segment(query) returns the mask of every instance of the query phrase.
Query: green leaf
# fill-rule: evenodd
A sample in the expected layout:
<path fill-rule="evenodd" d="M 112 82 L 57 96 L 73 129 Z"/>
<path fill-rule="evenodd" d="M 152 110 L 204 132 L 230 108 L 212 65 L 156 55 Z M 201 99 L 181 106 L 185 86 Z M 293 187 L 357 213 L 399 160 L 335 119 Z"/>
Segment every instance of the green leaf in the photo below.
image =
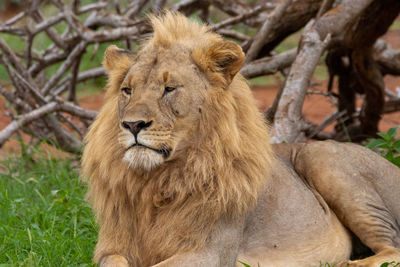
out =
<path fill-rule="evenodd" d="M 393 152 L 390 151 L 383 156 L 388 160 L 392 162 L 394 158 L 394 156 Z"/>
<path fill-rule="evenodd" d="M 378 132 L 377 135 L 383 138 L 385 141 L 389 142 L 394 138 L 390 136 L 386 133 Z"/>
<path fill-rule="evenodd" d="M 400 149 L 400 140 L 397 140 L 393 142 L 392 147 L 395 149 Z"/>
<path fill-rule="evenodd" d="M 400 167 L 400 156 L 393 158 L 391 162 L 397 166 Z"/>
<path fill-rule="evenodd" d="M 369 139 L 369 142 L 366 147 L 373 150 L 373 149 L 380 148 L 388 148 L 388 144 L 385 140 L 379 139 Z"/>
<path fill-rule="evenodd" d="M 396 137 L 398 129 L 398 127 L 394 127 L 392 128 L 391 128 L 388 130 L 387 135 L 393 139 L 395 137 Z"/>
<path fill-rule="evenodd" d="M 252 267 L 250 265 L 239 260 L 237 261 L 242 264 L 246 267 Z"/>
<path fill-rule="evenodd" d="M 380 267 L 386 267 L 391 266 L 395 267 L 400 265 L 400 262 L 397 262 L 394 261 L 390 262 L 386 262 L 380 265 Z"/>

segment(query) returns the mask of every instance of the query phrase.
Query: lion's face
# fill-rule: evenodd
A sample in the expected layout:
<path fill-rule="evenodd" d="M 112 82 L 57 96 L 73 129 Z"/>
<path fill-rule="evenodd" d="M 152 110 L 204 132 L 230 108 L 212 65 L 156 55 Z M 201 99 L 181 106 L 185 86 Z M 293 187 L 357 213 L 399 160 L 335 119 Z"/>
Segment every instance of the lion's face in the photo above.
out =
<path fill-rule="evenodd" d="M 119 122 L 118 120 L 119 132 L 118 140 L 125 150 L 124 159 L 131 167 L 140 169 L 149 170 L 153 169 L 167 161 L 173 159 L 176 150 L 183 148 L 185 142 L 197 126 L 208 83 L 204 76 L 193 62 L 189 52 L 178 46 L 170 49 L 156 48 L 150 49 L 139 54 L 132 64 L 119 87 L 118 100 Z"/>
<path fill-rule="evenodd" d="M 146 46 L 138 54 L 136 58 L 115 46 L 109 47 L 106 52 L 104 65 L 109 72 L 111 80 L 118 81 L 113 83 L 112 89 L 114 94 L 118 95 L 118 112 L 119 116 L 118 125 L 119 130 L 118 137 L 119 142 L 125 151 L 123 159 L 133 168 L 148 171 L 156 168 L 167 161 L 175 159 L 179 151 L 184 151 L 185 147 L 196 140 L 196 134 L 202 114 L 204 102 L 212 88 L 224 92 L 226 88 L 242 65 L 243 59 L 243 53 L 240 47 L 234 43 L 221 41 L 204 49 L 191 50 L 184 45 L 178 43 L 170 46 Z"/>

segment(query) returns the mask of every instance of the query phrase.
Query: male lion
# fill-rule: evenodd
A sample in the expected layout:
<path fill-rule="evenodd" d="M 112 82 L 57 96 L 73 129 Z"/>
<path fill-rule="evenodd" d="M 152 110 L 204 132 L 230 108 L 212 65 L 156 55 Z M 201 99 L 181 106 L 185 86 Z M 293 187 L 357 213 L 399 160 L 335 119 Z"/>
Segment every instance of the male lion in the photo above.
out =
<path fill-rule="evenodd" d="M 105 53 L 104 65 L 109 74 L 106 102 L 86 137 L 86 145 L 83 156 L 82 177 L 89 177 L 89 196 L 100 225 L 100 230 L 94 260 L 104 266 L 238 266 L 240 261 L 256 266 L 317 266 L 325 262 L 356 266 L 376 266 L 385 261 L 400 261 L 400 170 L 376 154 L 356 145 L 331 142 L 270 146 L 268 131 L 256 106 L 246 81 L 238 72 L 244 62 L 244 55 L 240 47 L 233 42 L 225 41 L 207 27 L 188 20 L 180 14 L 166 12 L 163 16 L 151 18 L 154 36 L 145 42 L 136 56 L 111 45 Z M 364 255 L 370 249 L 369 257 L 357 261 L 357 255 Z"/>

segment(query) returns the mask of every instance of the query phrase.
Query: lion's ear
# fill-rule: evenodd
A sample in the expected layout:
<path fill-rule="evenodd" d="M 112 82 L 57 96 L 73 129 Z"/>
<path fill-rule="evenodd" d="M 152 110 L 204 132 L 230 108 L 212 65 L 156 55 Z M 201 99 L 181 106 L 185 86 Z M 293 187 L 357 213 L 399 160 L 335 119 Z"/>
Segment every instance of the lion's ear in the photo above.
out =
<path fill-rule="evenodd" d="M 134 54 L 128 50 L 121 49 L 114 45 L 111 45 L 106 49 L 103 62 L 103 65 L 108 72 L 112 72 L 116 70 L 120 71 L 126 69 L 127 71 L 132 64 L 135 58 Z"/>
<path fill-rule="evenodd" d="M 233 42 L 229 41 L 222 41 L 216 43 L 209 48 L 208 49 L 203 56 L 202 64 L 206 71 L 216 72 L 221 73 L 223 77 L 226 85 L 229 85 L 234 77 L 241 68 L 244 62 L 244 54 L 240 46 Z"/>

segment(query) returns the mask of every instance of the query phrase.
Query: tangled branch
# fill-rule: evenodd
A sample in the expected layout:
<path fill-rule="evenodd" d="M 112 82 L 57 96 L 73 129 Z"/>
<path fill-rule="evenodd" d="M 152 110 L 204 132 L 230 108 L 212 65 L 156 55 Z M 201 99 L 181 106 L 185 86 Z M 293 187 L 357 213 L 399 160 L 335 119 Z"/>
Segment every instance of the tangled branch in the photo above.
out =
<path fill-rule="evenodd" d="M 68 152 L 79 153 L 82 145 L 82 138 L 91 122 L 96 117 L 96 112 L 81 107 L 77 97 L 79 84 L 107 75 L 101 66 L 90 69 L 82 69 L 82 62 L 88 50 L 92 48 L 94 56 L 100 47 L 111 42 L 118 42 L 127 49 L 135 49 L 142 39 L 152 34 L 145 14 L 159 12 L 164 8 L 181 12 L 188 16 L 196 14 L 216 32 L 241 44 L 242 48 L 247 52 L 246 63 L 241 72 L 245 77 L 250 78 L 282 72 L 287 76 L 285 84 L 269 112 L 270 119 L 274 120 L 275 136 L 277 141 L 299 141 L 305 135 L 316 137 L 326 125 L 348 114 L 342 110 L 338 110 L 319 125 L 310 125 L 303 120 L 301 109 L 311 76 L 324 51 L 330 51 L 339 43 L 347 49 L 354 49 L 354 38 L 350 41 L 347 37 L 369 7 L 379 1 L 367 0 L 347 0 L 337 1 L 307 0 L 259 1 L 253 4 L 246 3 L 240 0 L 183 0 L 177 3 L 163 0 L 139 0 L 124 4 L 126 1 L 96 1 L 83 6 L 79 0 L 74 0 L 68 5 L 62 0 L 39 1 L 31 0 L 25 2 L 23 10 L 8 20 L 0 24 L 0 34 L 22 39 L 25 45 L 21 52 L 0 36 L 0 62 L 8 74 L 12 86 L 0 86 L 0 93 L 8 103 L 11 121 L 4 129 L 0 130 L 0 148 L 14 133 L 23 131 L 33 139 L 50 140 Z M 399 52 L 394 50 L 382 40 L 374 45 L 374 59 L 377 63 L 382 74 L 400 75 Z M 299 47 L 279 54 L 274 54 L 273 49 L 287 37 L 305 26 Z M 381 112 L 392 112 L 400 109 L 399 99 L 392 97 Z M 231 16 L 213 24 L 211 17 L 213 13 L 222 12 Z M 45 38 L 52 40 L 49 45 L 42 47 L 35 45 L 37 41 Z M 400 10 L 399 5 L 393 4 L 393 0 L 384 0 L 381 4 Z M 50 7 L 58 12 L 47 12 Z M 253 37 L 250 32 L 257 32 Z M 47 74 L 52 69 L 52 75 Z"/>

